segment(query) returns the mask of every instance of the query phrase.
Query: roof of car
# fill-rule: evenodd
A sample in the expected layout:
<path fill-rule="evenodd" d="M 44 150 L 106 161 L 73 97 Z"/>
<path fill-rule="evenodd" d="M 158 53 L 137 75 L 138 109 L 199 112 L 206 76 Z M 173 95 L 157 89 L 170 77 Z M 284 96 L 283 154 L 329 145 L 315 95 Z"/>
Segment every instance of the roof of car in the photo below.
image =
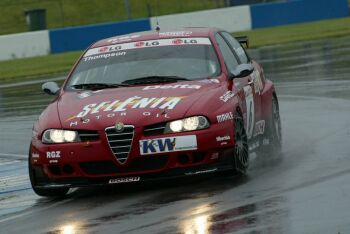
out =
<path fill-rule="evenodd" d="M 149 40 L 154 40 L 168 38 L 201 37 L 209 37 L 213 33 L 220 30 L 216 28 L 196 27 L 188 27 L 186 28 L 177 29 L 171 30 L 162 30 L 156 31 L 158 30 L 139 32 L 130 34 L 122 35 L 104 39 L 97 42 L 90 47 L 93 48 L 115 44 L 129 42 Z"/>

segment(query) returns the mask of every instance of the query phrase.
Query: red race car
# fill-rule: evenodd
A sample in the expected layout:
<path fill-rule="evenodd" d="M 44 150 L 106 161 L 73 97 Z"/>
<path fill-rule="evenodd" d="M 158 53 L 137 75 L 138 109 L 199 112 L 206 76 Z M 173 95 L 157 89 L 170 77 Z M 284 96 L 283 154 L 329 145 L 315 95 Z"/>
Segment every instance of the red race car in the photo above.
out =
<path fill-rule="evenodd" d="M 250 59 L 241 44 L 248 42 L 246 38 L 235 38 L 225 31 L 211 28 L 186 28 L 180 31 L 159 31 L 138 33 L 101 40 L 89 47 L 79 59 L 61 88 L 56 83 L 50 82 L 43 85 L 44 92 L 57 96 L 40 116 L 34 126 L 29 155 L 29 173 L 33 190 L 40 196 L 64 196 L 71 187 L 139 182 L 149 180 L 187 176 L 230 170 L 239 174 L 245 174 L 249 163 L 249 153 L 257 148 L 264 148 L 265 152 L 272 153 L 278 151 L 281 146 L 281 127 L 277 97 L 272 81 L 265 79 L 261 65 Z"/>

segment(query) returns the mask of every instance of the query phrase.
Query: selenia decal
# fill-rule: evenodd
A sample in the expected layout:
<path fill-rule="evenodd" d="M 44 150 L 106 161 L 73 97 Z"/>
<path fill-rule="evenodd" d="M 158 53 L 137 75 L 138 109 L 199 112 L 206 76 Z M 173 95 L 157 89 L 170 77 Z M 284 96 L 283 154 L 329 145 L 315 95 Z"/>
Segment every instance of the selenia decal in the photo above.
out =
<path fill-rule="evenodd" d="M 169 152 L 181 151 L 192 150 L 196 150 L 197 148 L 197 140 L 195 135 L 190 135 L 188 136 L 183 136 L 173 137 L 161 138 L 153 139 L 141 140 L 139 141 L 140 145 L 140 155 L 144 155 Z"/>
<path fill-rule="evenodd" d="M 170 110 L 175 108 L 181 100 L 186 97 L 171 97 L 149 98 L 143 98 L 138 96 L 134 96 L 129 98 L 125 100 L 120 100 L 106 101 L 99 103 L 94 103 L 86 105 L 82 109 L 78 114 L 67 119 L 65 122 L 70 121 L 76 118 L 82 118 L 90 114 L 94 115 L 98 115 L 100 112 L 105 113 L 124 112 L 131 109 L 142 109 L 146 108 L 155 109 L 161 109 L 165 110 L 166 109 Z"/>
<path fill-rule="evenodd" d="M 249 140 L 253 135 L 254 126 L 255 118 L 254 96 L 253 94 L 252 87 L 250 86 L 245 86 L 244 89 L 246 105 L 246 111 L 247 115 L 246 120 L 246 126 L 247 136 Z"/>

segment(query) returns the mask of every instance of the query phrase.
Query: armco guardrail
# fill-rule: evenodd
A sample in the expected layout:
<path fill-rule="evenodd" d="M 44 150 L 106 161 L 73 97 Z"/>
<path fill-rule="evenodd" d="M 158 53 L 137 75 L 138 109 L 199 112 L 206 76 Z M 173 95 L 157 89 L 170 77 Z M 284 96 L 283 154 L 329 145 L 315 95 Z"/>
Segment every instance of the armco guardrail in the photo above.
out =
<path fill-rule="evenodd" d="M 197 26 L 216 27 L 232 32 L 272 26 L 334 18 L 345 17 L 349 15 L 348 0 L 288 0 L 287 2 L 281 3 L 260 4 L 249 6 L 240 6 L 188 13 L 163 16 L 156 18 L 133 20 L 115 23 L 102 24 L 56 29 L 45 31 L 33 32 L 0 36 L 0 60 L 5 60 L 15 58 L 30 57 L 52 53 L 58 53 L 85 49 L 92 43 L 100 39 L 140 31 L 146 31 L 156 27 L 157 19 L 163 31 L 164 30 L 185 27 Z"/>
<path fill-rule="evenodd" d="M 283 3 L 276 3 L 262 4 L 252 5 L 251 8 L 252 28 L 259 28 L 298 23 L 334 18 L 345 17 L 349 15 L 348 0 L 296 0 Z"/>

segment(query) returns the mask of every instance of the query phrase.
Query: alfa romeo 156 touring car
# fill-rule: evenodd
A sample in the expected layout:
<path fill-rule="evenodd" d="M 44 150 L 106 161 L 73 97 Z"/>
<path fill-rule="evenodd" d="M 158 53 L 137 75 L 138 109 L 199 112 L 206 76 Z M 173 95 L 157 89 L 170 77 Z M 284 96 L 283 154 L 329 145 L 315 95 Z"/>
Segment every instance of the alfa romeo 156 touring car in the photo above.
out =
<path fill-rule="evenodd" d="M 56 96 L 34 124 L 29 154 L 29 174 L 33 190 L 40 196 L 63 196 L 73 187 L 127 183 L 135 183 L 150 180 L 189 176 L 222 171 L 231 171 L 241 175 L 246 173 L 249 163 L 249 153 L 260 147 L 268 153 L 273 153 L 281 147 L 281 125 L 277 95 L 272 82 L 265 78 L 262 67 L 255 61 L 251 59 L 242 45 L 247 44 L 247 37 L 235 38 L 223 30 L 212 28 L 187 28 L 177 31 L 154 31 L 130 34 L 101 40 L 90 46 L 81 56 L 61 87 L 52 82 L 43 84 L 43 91 Z"/>

